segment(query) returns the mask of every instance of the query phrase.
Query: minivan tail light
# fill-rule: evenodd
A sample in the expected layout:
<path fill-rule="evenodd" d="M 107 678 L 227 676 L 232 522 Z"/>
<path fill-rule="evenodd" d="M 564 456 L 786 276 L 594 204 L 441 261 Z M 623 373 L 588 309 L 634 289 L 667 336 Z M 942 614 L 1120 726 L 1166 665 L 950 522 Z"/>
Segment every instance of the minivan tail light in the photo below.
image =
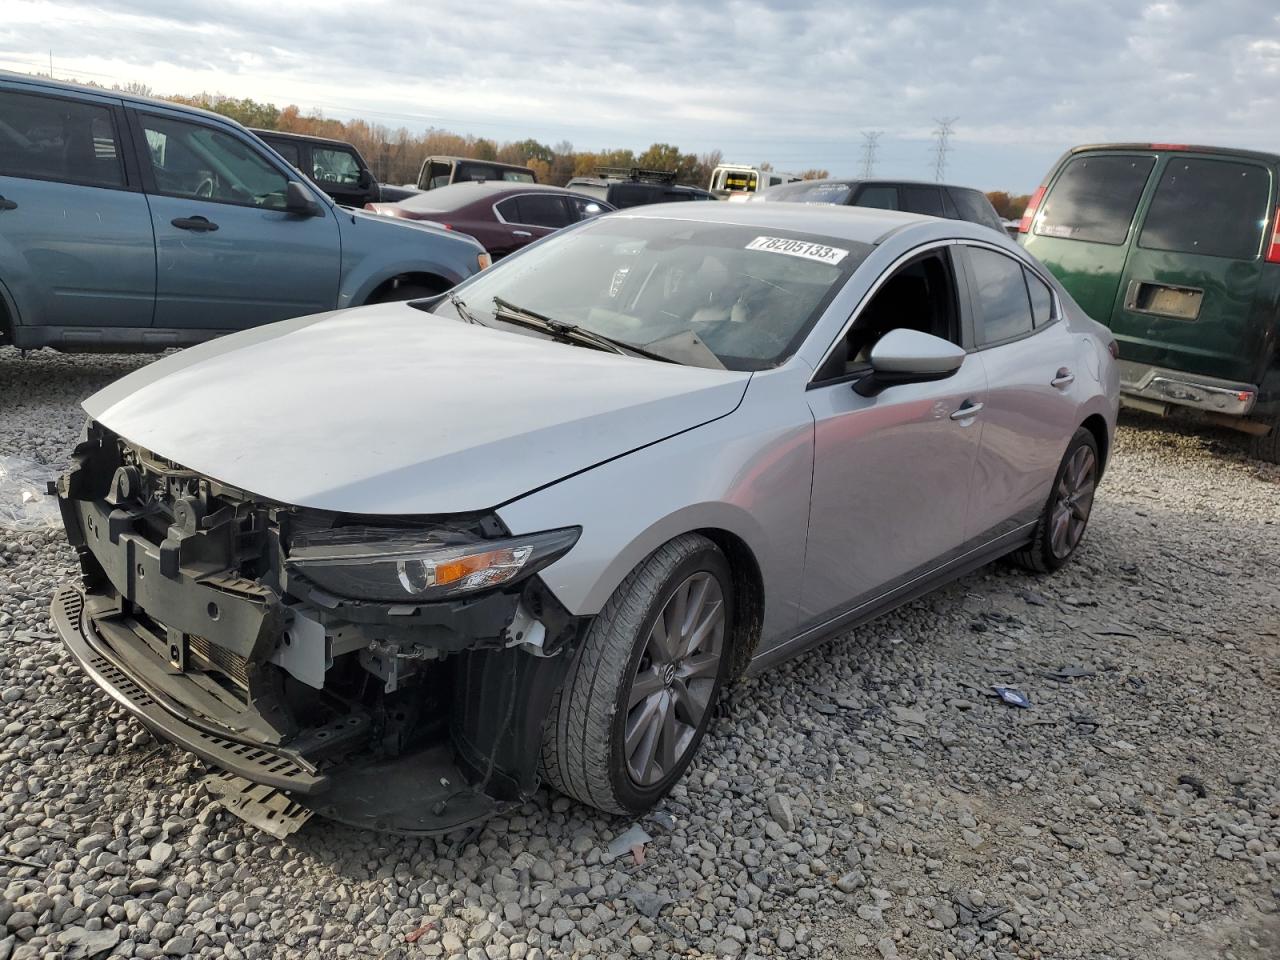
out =
<path fill-rule="evenodd" d="M 1280 263 L 1280 208 L 1277 209 L 1273 215 L 1273 220 L 1271 236 L 1269 247 L 1265 258 L 1266 262 L 1273 263 Z"/>
<path fill-rule="evenodd" d="M 1046 187 L 1042 184 L 1033 194 L 1029 200 L 1019 223 L 1018 231 L 1021 235 L 1030 232 L 1031 226 L 1039 205 L 1046 191 Z"/>

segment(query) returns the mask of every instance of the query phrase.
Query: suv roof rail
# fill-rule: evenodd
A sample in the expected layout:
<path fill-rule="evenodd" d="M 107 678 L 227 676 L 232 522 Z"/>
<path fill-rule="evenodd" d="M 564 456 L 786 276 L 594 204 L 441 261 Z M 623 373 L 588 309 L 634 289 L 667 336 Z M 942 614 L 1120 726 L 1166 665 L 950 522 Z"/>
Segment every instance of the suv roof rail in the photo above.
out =
<path fill-rule="evenodd" d="M 597 167 L 595 171 L 597 176 L 607 179 L 624 180 L 655 183 L 672 184 L 676 181 L 678 171 L 649 169 L 638 167 Z"/>

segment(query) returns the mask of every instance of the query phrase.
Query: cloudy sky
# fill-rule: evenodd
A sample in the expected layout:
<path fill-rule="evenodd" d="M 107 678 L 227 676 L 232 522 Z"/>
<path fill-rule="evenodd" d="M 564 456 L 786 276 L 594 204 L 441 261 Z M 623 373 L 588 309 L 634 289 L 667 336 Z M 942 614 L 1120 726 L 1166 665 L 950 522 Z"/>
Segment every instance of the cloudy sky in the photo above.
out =
<path fill-rule="evenodd" d="M 780 170 L 824 167 L 839 175 L 860 172 L 863 131 L 882 130 L 877 174 L 932 179 L 935 119 L 956 117 L 946 178 L 988 189 L 1029 192 L 1061 150 L 1072 144 L 1108 140 L 1162 140 L 1280 149 L 1280 5 L 1273 0 L 1130 2 L 1126 0 L 784 0 L 703 2 L 544 0 L 516 3 L 445 0 L 221 0 L 217 5 L 166 0 L 5 0 L 0 26 L 0 70 L 48 71 L 50 51 L 56 77 L 149 84 L 157 93 L 218 92 L 417 129 L 431 126 L 500 139 L 568 140 L 582 150 L 672 142 L 687 151 L 723 150 L 726 161 L 771 161 Z"/>

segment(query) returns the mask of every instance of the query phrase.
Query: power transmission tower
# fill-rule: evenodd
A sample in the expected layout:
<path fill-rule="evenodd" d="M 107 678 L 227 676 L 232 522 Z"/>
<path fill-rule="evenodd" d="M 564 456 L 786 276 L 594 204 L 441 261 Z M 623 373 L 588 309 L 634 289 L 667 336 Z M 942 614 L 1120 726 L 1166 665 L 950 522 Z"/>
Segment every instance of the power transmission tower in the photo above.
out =
<path fill-rule="evenodd" d="M 935 181 L 939 182 L 944 181 L 949 149 L 949 141 L 958 117 L 935 118 L 937 126 L 933 132 L 935 139 L 935 148 L 934 163 Z"/>
<path fill-rule="evenodd" d="M 863 178 L 870 178 L 874 176 L 878 147 L 878 142 L 884 131 L 864 131 L 861 135 L 863 139 L 862 148 L 862 169 L 861 174 Z"/>

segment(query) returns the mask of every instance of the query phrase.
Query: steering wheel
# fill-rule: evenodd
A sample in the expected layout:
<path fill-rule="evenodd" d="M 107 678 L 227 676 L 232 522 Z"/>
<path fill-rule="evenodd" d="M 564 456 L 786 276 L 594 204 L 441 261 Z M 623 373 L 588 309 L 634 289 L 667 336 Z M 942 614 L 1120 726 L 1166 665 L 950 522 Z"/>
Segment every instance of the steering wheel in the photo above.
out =
<path fill-rule="evenodd" d="M 195 196 L 199 198 L 209 199 L 213 197 L 215 186 L 214 181 L 212 177 L 207 177 L 199 183 L 195 191 Z"/>

